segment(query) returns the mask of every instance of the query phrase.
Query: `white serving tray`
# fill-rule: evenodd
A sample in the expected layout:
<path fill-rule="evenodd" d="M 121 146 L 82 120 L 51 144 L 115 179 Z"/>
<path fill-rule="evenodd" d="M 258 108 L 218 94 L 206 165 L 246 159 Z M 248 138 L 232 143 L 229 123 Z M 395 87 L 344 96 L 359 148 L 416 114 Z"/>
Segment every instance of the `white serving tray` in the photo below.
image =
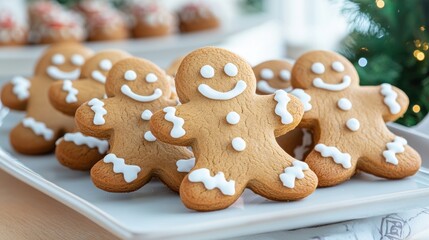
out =
<path fill-rule="evenodd" d="M 23 115 L 14 113 L 8 116 L 0 130 L 0 168 L 33 187 L 74 209 L 121 238 L 130 239 L 189 239 L 226 238 L 282 230 L 299 228 L 353 219 L 362 218 L 427 206 L 429 202 L 429 147 L 429 138 L 419 134 L 410 134 L 408 129 L 394 124 L 390 125 L 392 130 L 408 139 L 410 145 L 416 148 L 424 158 L 424 165 L 419 173 L 407 179 L 395 181 L 388 181 L 364 174 L 357 175 L 351 181 L 336 187 L 319 189 L 311 196 L 301 201 L 286 203 L 268 201 L 248 191 L 232 206 L 225 210 L 215 212 L 201 213 L 188 210 L 182 205 L 179 196 L 169 190 L 160 183 L 154 181 L 138 191 L 127 194 L 117 194 L 104 192 L 94 187 L 87 173 L 73 171 L 59 165 L 53 155 L 30 157 L 17 154 L 11 148 L 8 141 L 8 133 Z"/>

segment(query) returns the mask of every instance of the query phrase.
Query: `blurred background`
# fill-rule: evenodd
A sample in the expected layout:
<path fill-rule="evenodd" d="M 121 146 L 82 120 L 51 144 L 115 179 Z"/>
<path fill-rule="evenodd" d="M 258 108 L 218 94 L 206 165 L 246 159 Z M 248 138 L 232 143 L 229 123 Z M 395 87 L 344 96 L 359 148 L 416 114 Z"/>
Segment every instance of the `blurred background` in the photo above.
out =
<path fill-rule="evenodd" d="M 136 56 L 144 57 L 164 67 L 168 66 L 173 60 L 199 47 L 210 45 L 225 47 L 243 56 L 253 65 L 269 59 L 287 58 L 292 61 L 305 52 L 314 49 L 334 50 L 346 56 L 356 67 L 360 75 L 362 85 L 377 85 L 383 82 L 388 82 L 403 89 L 410 98 L 410 107 L 405 116 L 400 119 L 400 123 L 411 126 L 422 120 L 429 108 L 429 62 L 426 55 L 429 48 L 428 37 L 429 0 L 423 0 L 284 0 L 131 0 L 61 0 L 55 1 L 27 0 L 0 0 L 0 80 L 7 80 L 13 75 L 31 75 L 35 62 L 47 44 L 64 41 L 77 41 L 82 42 L 95 50 L 110 48 L 117 48 L 125 50 Z"/>

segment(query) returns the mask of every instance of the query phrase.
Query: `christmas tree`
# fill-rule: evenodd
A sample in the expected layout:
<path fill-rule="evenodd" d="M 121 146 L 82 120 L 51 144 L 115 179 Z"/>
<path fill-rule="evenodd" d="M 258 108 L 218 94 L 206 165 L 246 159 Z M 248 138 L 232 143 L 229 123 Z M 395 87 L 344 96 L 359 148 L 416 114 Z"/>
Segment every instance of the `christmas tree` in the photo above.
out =
<path fill-rule="evenodd" d="M 406 92 L 410 99 L 410 107 L 404 116 L 397 121 L 408 126 L 414 125 L 421 121 L 428 112 L 429 108 L 429 29 L 428 21 L 429 11 L 429 0 L 345 0 L 343 12 L 349 21 L 352 31 L 343 42 L 340 52 L 353 62 L 360 76 L 362 85 L 376 85 L 386 82 L 396 86 Z"/>

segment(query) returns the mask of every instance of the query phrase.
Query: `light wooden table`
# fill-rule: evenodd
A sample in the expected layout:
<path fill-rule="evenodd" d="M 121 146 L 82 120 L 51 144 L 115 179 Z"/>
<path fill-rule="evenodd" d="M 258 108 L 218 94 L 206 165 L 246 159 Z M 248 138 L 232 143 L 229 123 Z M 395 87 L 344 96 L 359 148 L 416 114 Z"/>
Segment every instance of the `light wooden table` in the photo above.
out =
<path fill-rule="evenodd" d="M 119 239 L 114 236 L 82 215 L 44 194 L 36 190 L 6 173 L 0 169 L 0 239 L 11 239 L 15 240 L 26 239 L 41 239 L 45 240 L 52 239 L 86 239 L 90 240 L 97 239 Z"/>

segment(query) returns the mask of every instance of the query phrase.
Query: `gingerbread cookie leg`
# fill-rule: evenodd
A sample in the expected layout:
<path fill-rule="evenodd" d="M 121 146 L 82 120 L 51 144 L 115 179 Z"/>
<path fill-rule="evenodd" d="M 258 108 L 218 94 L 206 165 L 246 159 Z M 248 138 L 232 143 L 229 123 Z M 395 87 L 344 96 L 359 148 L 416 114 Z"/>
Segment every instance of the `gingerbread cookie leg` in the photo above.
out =
<path fill-rule="evenodd" d="M 389 133 L 389 136 L 383 136 L 379 135 L 381 138 L 371 142 L 372 146 L 372 149 L 378 149 L 363 154 L 365 154 L 360 160 L 358 164 L 358 168 L 364 171 L 375 175 L 381 177 L 389 179 L 399 179 L 413 175 L 418 171 L 421 163 L 421 159 L 418 153 L 413 149 L 407 145 L 406 139 Z"/>

